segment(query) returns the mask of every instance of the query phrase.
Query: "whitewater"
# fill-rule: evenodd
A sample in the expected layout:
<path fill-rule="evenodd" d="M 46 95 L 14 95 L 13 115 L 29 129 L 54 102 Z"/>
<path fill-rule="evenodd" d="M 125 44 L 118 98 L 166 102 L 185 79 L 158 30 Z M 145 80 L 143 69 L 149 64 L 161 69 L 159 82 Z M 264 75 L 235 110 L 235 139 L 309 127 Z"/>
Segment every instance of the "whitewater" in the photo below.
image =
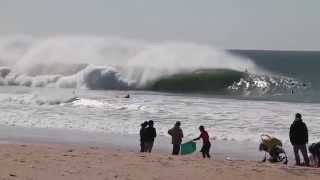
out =
<path fill-rule="evenodd" d="M 30 37 L 6 37 L 0 39 L 0 71 L 1 77 L 0 84 L 5 85 L 13 85 L 33 87 L 49 87 L 66 88 L 89 89 L 146 89 L 149 84 L 157 80 L 174 75 L 184 73 L 192 73 L 197 70 L 206 69 L 219 69 L 232 70 L 241 72 L 246 71 L 253 73 L 266 73 L 248 58 L 243 58 L 234 56 L 223 50 L 216 49 L 207 45 L 200 45 L 192 43 L 174 42 L 147 43 L 140 41 L 113 37 L 75 36 L 61 36 L 38 39 Z"/>
<path fill-rule="evenodd" d="M 315 85 L 312 80 L 284 73 L 272 71 L 250 57 L 206 45 L 189 42 L 178 42 L 172 41 L 154 42 L 118 37 L 80 36 L 66 36 L 36 37 L 20 35 L 0 37 L 0 96 L 1 116 L 0 125 L 18 127 L 60 129 L 112 133 L 124 135 L 138 135 L 140 125 L 143 121 L 154 120 L 159 135 L 167 136 L 167 130 L 178 120 L 182 122 L 182 127 L 188 140 L 198 135 L 198 125 L 206 126 L 211 136 L 223 141 L 251 142 L 258 143 L 260 134 L 267 133 L 278 137 L 288 144 L 288 130 L 296 112 L 302 113 L 310 130 L 310 140 L 314 141 L 320 138 L 318 118 L 320 107 L 316 97 L 311 96 L 311 102 L 304 96 L 314 90 Z M 124 98 L 125 94 L 130 94 L 132 98 Z"/>

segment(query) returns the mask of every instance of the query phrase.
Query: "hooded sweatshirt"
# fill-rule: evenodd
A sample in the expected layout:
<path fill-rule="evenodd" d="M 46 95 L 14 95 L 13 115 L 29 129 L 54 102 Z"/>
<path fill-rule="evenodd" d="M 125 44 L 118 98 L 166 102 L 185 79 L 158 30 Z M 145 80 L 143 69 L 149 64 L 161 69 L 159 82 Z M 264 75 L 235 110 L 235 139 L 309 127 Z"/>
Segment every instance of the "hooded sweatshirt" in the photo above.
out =
<path fill-rule="evenodd" d="M 290 141 L 292 145 L 303 145 L 308 143 L 308 130 L 306 124 L 301 120 L 303 119 L 297 119 L 291 124 L 290 131 L 290 135 L 289 133 L 290 139 Z"/>
<path fill-rule="evenodd" d="M 168 134 L 172 136 L 172 144 L 181 144 L 183 136 L 183 132 L 181 128 L 178 126 L 176 126 L 174 127 L 168 131 Z"/>

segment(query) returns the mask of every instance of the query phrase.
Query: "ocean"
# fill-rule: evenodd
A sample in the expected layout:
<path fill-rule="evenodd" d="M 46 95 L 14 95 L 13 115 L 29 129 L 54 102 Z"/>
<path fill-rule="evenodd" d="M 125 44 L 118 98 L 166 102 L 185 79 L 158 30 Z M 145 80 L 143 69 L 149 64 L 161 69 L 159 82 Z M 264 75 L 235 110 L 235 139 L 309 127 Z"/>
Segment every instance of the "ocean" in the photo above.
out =
<path fill-rule="evenodd" d="M 137 135 L 142 121 L 154 120 L 158 135 L 166 137 L 168 129 L 177 121 L 181 121 L 186 141 L 199 136 L 198 125 L 204 125 L 212 137 L 219 141 L 234 142 L 246 142 L 259 143 L 261 134 L 266 133 L 280 138 L 285 144 L 289 144 L 288 136 L 289 128 L 296 112 L 301 113 L 309 129 L 310 142 L 318 141 L 320 137 L 320 116 L 320 85 L 319 80 L 320 52 L 296 51 L 226 50 L 216 48 L 212 46 L 186 42 L 175 42 L 171 41 L 153 42 L 117 37 L 76 36 L 35 37 L 27 36 L 0 37 L 0 101 L 1 111 L 0 125 L 20 128 L 51 129 L 117 134 L 122 135 Z M 123 98 L 129 93 L 131 98 Z"/>

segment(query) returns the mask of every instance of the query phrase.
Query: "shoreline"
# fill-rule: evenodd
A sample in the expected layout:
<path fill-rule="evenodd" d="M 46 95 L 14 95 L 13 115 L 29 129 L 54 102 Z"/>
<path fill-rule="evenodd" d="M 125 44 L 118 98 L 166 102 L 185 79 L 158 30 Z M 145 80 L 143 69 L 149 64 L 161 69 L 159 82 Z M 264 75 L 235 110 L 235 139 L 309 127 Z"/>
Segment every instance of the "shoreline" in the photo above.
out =
<path fill-rule="evenodd" d="M 236 179 L 240 180 L 269 179 L 277 180 L 296 179 L 319 179 L 320 175 L 319 169 L 289 166 L 279 164 L 261 163 L 256 161 L 242 160 L 212 160 L 204 159 L 200 156 L 176 156 L 166 155 L 156 152 L 151 154 L 145 153 L 140 153 L 104 147 L 74 145 L 68 144 L 30 144 L 19 143 L 15 144 L 0 144 L 0 179 L 45 179 L 49 180 L 62 179 L 74 180 L 77 179 L 99 179 L 103 180 L 110 179 L 133 180 L 137 179 L 146 180 L 152 179 L 155 180 L 166 179 L 189 180 L 200 179 L 205 180 Z"/>
<path fill-rule="evenodd" d="M 116 149 L 134 152 L 139 152 L 140 148 L 139 135 L 125 135 L 97 132 L 92 132 L 64 129 L 42 128 L 32 128 L 12 126 L 6 126 L 0 125 L 0 144 L 58 144 L 67 145 L 90 146 L 106 147 Z M 244 142 L 214 140 L 212 142 L 211 153 L 214 159 L 225 160 L 223 159 L 244 160 L 254 160 L 259 161 L 262 157 L 264 153 L 257 151 L 257 144 L 254 142 L 242 141 Z M 153 152 L 154 152 L 166 155 L 170 155 L 172 150 L 171 138 L 164 136 L 158 136 L 155 141 Z M 197 142 L 197 151 L 192 154 L 186 156 L 200 156 L 200 151 L 202 144 L 201 140 Z M 184 139 L 183 142 L 186 142 L 190 139 Z"/>
<path fill-rule="evenodd" d="M 108 133 L 83 131 L 66 129 L 40 128 L 32 128 L 13 126 L 6 126 L 0 125 L 0 144 L 46 144 L 44 145 L 53 144 L 59 144 L 68 146 L 73 145 L 81 147 L 95 146 L 95 147 L 116 149 L 122 151 L 135 152 L 139 152 L 140 148 L 139 135 L 124 135 Z M 264 153 L 259 151 L 257 142 L 247 141 L 231 141 L 215 140 L 212 141 L 211 154 L 213 159 L 218 160 L 241 160 L 254 161 L 258 162 L 262 160 Z M 155 141 L 153 152 L 165 155 L 171 155 L 172 148 L 171 139 L 165 136 L 158 136 Z M 293 165 L 294 163 L 292 148 L 286 144 L 285 149 L 288 155 L 289 165 Z M 202 141 L 197 141 L 197 151 L 185 157 L 201 156 L 200 150 L 202 145 Z M 188 139 L 184 139 L 183 142 L 189 141 Z"/>

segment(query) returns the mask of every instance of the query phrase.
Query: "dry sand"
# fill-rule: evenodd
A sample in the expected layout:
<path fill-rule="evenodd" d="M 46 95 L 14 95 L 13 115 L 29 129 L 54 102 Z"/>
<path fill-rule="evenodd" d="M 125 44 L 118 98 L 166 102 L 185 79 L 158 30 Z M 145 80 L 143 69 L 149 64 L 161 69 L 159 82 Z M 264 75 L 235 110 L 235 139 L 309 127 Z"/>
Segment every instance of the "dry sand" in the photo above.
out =
<path fill-rule="evenodd" d="M 69 145 L 47 144 L 0 144 L 0 179 L 55 180 L 55 179 L 78 180 L 101 180 L 115 179 L 128 180 L 158 180 L 162 179 L 171 180 L 199 180 L 225 180 L 247 180 L 254 179 L 283 180 L 288 179 L 292 180 L 309 179 L 320 179 L 320 169 L 306 168 L 255 162 L 251 161 L 204 160 L 200 156 L 184 157 L 173 157 L 169 155 L 159 154 L 146 154 L 110 149 L 103 147 L 89 147 Z"/>

